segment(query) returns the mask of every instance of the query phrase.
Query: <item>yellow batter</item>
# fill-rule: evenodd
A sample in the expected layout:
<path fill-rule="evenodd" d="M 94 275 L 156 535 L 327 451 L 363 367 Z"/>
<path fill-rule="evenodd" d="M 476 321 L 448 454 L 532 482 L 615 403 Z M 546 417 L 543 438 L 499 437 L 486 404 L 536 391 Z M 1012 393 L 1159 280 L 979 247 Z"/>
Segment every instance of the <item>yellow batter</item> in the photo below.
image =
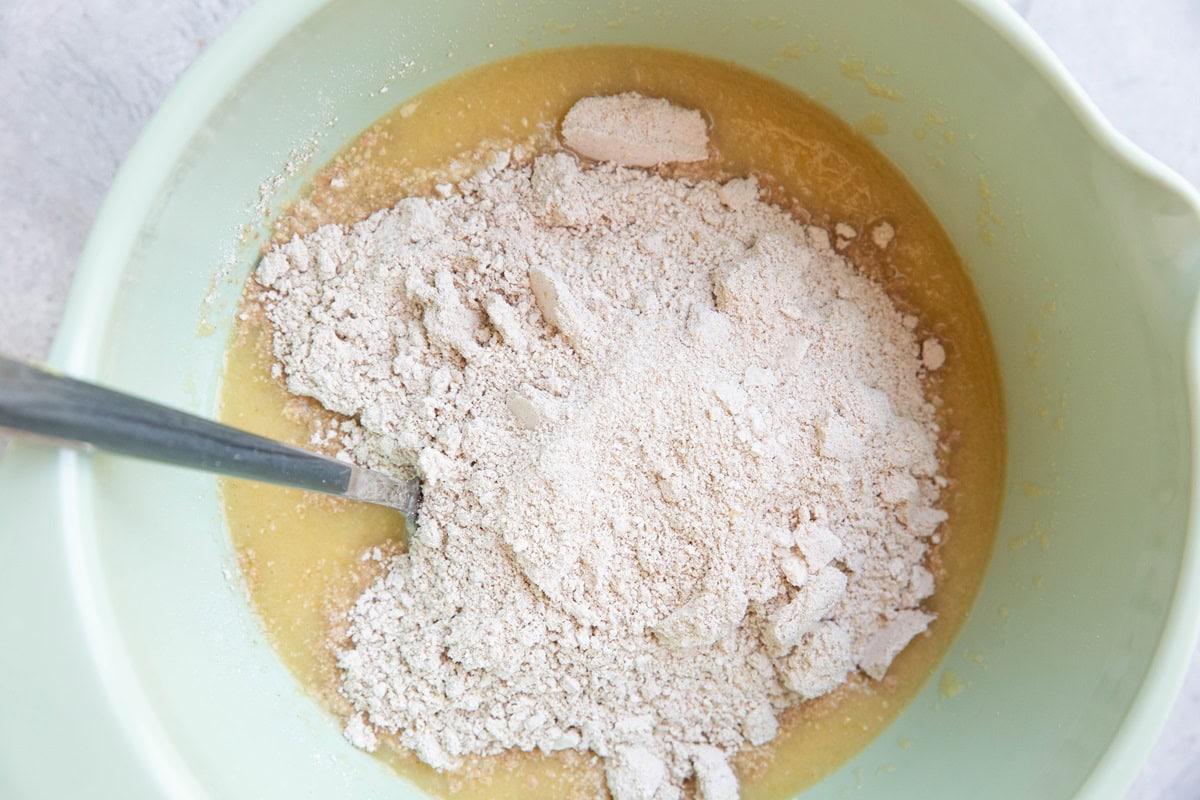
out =
<path fill-rule="evenodd" d="M 896 659 L 883 683 L 853 680 L 842 689 L 785 713 L 777 740 L 739 755 L 735 762 L 746 800 L 790 797 L 833 770 L 879 734 L 924 684 L 970 610 L 990 552 L 1000 505 L 1004 460 L 1004 432 L 998 374 L 984 318 L 961 262 L 934 216 L 895 168 L 846 124 L 806 98 L 768 79 L 724 63 L 676 52 L 626 47 L 591 47 L 541 52 L 492 64 L 449 80 L 399 106 L 352 142 L 316 177 L 310 193 L 278 224 L 281 238 L 329 222 L 352 223 L 408 194 L 430 191 L 432 184 L 466 174 L 489 148 L 522 144 L 540 149 L 553 146 L 556 124 L 580 96 L 636 91 L 701 110 L 712 123 L 710 136 L 718 156 L 705 164 L 676 167 L 671 174 L 721 179 L 754 172 L 774 201 L 817 224 L 846 222 L 863 232 L 879 221 L 888 221 L 899 234 L 882 257 L 859 236 L 847 256 L 887 289 L 899 306 L 922 320 L 917 334 L 937 336 L 951 356 L 929 384 L 944 435 L 943 474 L 951 480 L 942 502 L 949 515 L 930 565 L 938 577 L 937 591 L 925 606 L 939 618 Z M 345 612 L 373 576 L 359 556 L 369 546 L 397 547 L 404 521 L 389 510 L 229 479 L 224 485 L 227 518 L 252 600 L 275 647 L 302 684 L 337 714 L 346 713 L 330 648 L 342 637 Z M 472 761 L 461 774 L 441 774 L 384 744 L 378 755 L 433 796 L 464 798 L 578 798 L 604 796 L 598 759 L 574 753 L 510 755 Z M 269 342 L 251 292 L 229 351 L 223 394 L 222 421 L 280 439 L 305 444 L 313 418 L 324 413 L 313 402 L 290 397 L 270 372 Z"/>

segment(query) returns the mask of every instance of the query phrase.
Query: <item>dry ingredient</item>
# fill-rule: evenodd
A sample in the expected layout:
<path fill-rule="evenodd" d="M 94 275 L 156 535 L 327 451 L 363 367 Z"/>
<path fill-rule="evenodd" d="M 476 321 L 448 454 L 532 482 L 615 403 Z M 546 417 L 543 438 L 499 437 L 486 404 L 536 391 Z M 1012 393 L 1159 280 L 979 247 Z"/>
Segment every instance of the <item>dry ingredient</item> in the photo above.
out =
<path fill-rule="evenodd" d="M 433 199 L 411 197 L 349 229 L 329 225 L 267 253 L 258 271 L 279 363 L 290 389 L 348 418 L 313 436 L 361 463 L 401 471 L 417 463 L 426 486 L 420 526 L 406 554 L 367 553 L 386 568 L 351 611 L 349 647 L 339 654 L 343 693 L 356 706 L 346 736 L 370 750 L 385 731 L 434 767 L 453 770 L 464 756 L 512 750 L 589 749 L 604 758 L 609 789 L 616 800 L 677 798 L 691 776 L 706 800 L 738 796 L 729 754 L 773 739 L 782 709 L 836 689 L 856 669 L 881 680 L 894 656 L 932 620 L 919 606 L 935 587 L 924 557 L 941 521 L 935 413 L 922 392 L 922 375 L 946 358 L 939 342 L 916 342 L 915 322 L 838 254 L 836 238 L 761 201 L 754 178 L 692 183 L 607 163 L 585 169 L 567 152 L 539 156 L 501 152 L 487 168 Z M 895 233 L 889 226 L 870 235 L 885 247 Z M 604 129 L 603 113 L 587 127 Z"/>
<path fill-rule="evenodd" d="M 707 127 L 703 116 L 697 111 L 678 107 L 661 98 L 647 98 L 635 93 L 624 93 L 619 95 L 582 98 L 567 112 L 561 127 L 564 143 L 575 152 L 595 160 L 610 162 L 623 166 L 650 167 L 667 162 L 692 162 L 705 160 L 708 155 Z"/>

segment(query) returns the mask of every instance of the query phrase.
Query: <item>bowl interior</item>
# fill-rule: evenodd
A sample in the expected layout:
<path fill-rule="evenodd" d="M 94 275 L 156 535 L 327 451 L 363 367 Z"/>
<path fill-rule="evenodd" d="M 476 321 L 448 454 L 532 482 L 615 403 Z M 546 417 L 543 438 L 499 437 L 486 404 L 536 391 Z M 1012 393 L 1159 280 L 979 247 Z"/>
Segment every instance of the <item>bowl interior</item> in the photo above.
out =
<path fill-rule="evenodd" d="M 1191 476 L 1186 344 L 1200 254 L 1200 217 L 1186 198 L 1163 188 L 1155 174 L 1136 167 L 1059 93 L 1002 4 L 926 0 L 904 4 L 849 0 L 758 2 L 562 3 L 549 8 L 522 2 L 422 4 L 372 0 L 255 8 L 181 84 L 127 166 L 99 222 L 54 359 L 78 373 L 200 414 L 215 412 L 224 348 L 242 284 L 260 246 L 267 216 L 295 197 L 313 171 L 361 129 L 404 98 L 464 69 L 530 49 L 606 42 L 679 48 L 729 60 L 781 80 L 864 127 L 931 205 L 968 264 L 992 328 L 1002 370 L 1009 426 L 1009 469 L 1002 523 L 989 572 L 971 617 L 934 679 L 888 732 L 811 792 L 813 798 L 958 796 L 966 785 L 976 797 L 1063 797 L 1085 785 L 1115 795 L 1132 776 L 1170 698 L 1170 670 L 1151 667 L 1165 629 L 1177 640 L 1196 618 L 1170 617 L 1185 551 Z M 36 557 L 78 601 L 60 608 L 90 645 L 90 657 L 76 641 L 69 657 L 98 669 L 100 682 L 79 685 L 98 709 L 115 703 L 114 729 L 153 778 L 113 775 L 129 798 L 143 795 L 152 780 L 219 797 L 308 796 L 417 797 L 415 790 L 342 740 L 338 724 L 301 692 L 270 650 L 240 588 L 213 478 L 104 456 L 52 458 L 31 448 L 16 448 L 4 465 L 4 505 L 35 529 L 51 528 Z M 37 568 L 9 580 L 6 599 L 45 583 Z M 20 718 L 51 731 L 71 718 L 53 708 Z M 1149 711 L 1120 729 L 1149 673 Z M 23 755 L 51 770 L 53 754 Z M 38 513 L 61 507 L 61 521 Z"/>

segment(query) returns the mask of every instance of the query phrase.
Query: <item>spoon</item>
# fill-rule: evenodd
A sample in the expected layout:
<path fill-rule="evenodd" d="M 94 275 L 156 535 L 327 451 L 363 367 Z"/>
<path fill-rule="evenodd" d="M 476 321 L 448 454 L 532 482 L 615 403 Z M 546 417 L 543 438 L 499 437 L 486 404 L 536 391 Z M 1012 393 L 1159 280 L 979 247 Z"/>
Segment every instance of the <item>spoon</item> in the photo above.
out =
<path fill-rule="evenodd" d="M 53 373 L 0 355 L 0 433 L 37 437 L 61 446 L 83 446 L 175 465 L 350 498 L 397 509 L 406 515 L 410 532 L 415 525 L 421 496 L 419 477 L 399 481 L 387 475 L 307 451 L 109 389 Z"/>

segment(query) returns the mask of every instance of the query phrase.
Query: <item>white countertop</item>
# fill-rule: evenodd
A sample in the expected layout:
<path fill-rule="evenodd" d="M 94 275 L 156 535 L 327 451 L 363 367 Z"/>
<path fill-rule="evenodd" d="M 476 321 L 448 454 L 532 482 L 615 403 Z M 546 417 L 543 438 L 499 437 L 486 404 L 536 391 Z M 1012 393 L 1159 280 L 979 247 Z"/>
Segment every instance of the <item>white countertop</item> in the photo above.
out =
<path fill-rule="evenodd" d="M 94 215 L 122 158 L 181 72 L 251 2 L 239 0 L 0 0 L 0 248 L 0 351 L 31 358 L 44 357 L 62 311 L 66 289 Z M 1200 68 L 1200 0 L 1145 0 L 1136 4 L 1106 0 L 1008 0 L 1045 39 L 1117 127 L 1145 149 L 1200 186 L 1200 94 L 1195 87 Z M 1142 774 L 1128 797 L 1132 800 L 1193 800 L 1200 797 L 1200 658 L 1194 656 L 1189 678 Z"/>

